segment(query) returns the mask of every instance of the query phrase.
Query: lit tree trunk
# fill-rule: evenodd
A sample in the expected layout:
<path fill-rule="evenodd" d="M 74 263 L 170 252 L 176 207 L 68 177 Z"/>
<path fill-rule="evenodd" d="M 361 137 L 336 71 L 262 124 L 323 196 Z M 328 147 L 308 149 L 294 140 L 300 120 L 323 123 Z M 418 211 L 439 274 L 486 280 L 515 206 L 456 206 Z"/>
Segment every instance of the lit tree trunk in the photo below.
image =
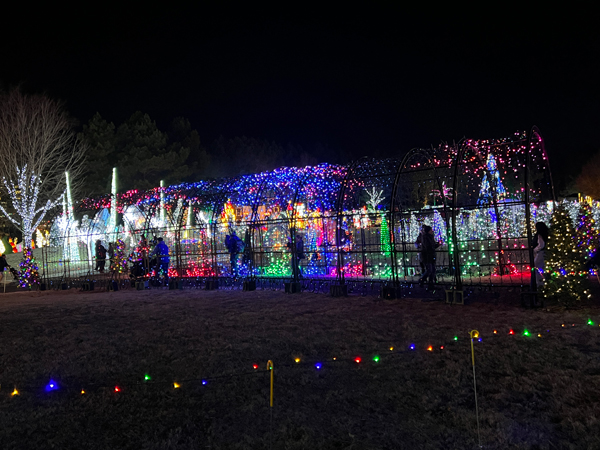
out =
<path fill-rule="evenodd" d="M 26 164 L 23 168 L 16 167 L 16 171 L 18 175 L 17 181 L 3 179 L 4 186 L 8 193 L 17 217 L 21 220 L 17 220 L 0 205 L 0 211 L 14 223 L 20 230 L 23 234 L 23 248 L 31 248 L 32 236 L 49 209 L 53 208 L 61 200 L 62 195 L 53 201 L 48 199 L 44 205 L 37 207 L 42 182 L 40 176 L 30 172 Z"/>

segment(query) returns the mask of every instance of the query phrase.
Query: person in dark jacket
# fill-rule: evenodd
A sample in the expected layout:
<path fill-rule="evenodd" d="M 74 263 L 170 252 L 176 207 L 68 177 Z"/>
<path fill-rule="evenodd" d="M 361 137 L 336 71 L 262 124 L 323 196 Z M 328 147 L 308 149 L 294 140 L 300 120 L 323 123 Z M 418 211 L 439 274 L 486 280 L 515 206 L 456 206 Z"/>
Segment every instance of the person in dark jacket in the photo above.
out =
<path fill-rule="evenodd" d="M 0 281 L 2 281 L 5 275 L 5 270 L 8 269 L 12 274 L 15 280 L 18 279 L 18 272 L 9 265 L 4 254 L 3 254 L 1 255 L 0 256 Z"/>
<path fill-rule="evenodd" d="M 168 246 L 164 242 L 162 237 L 158 237 L 156 246 L 150 255 L 150 257 L 156 257 L 156 264 L 157 272 L 160 272 L 166 279 L 168 276 L 168 269 L 170 260 L 169 255 L 169 250 Z"/>
<path fill-rule="evenodd" d="M 436 256 L 435 255 L 435 250 L 441 245 L 435 241 L 433 230 L 431 226 L 425 225 L 423 228 L 422 242 L 421 247 L 421 258 L 425 268 L 425 273 L 419 282 L 422 286 L 426 281 L 429 287 L 433 287 L 436 272 L 435 265 Z"/>
<path fill-rule="evenodd" d="M 99 271 L 100 273 L 104 273 L 105 264 L 106 260 L 107 252 L 106 248 L 102 244 L 100 239 L 96 241 L 95 249 L 96 265 L 95 270 Z"/>
<path fill-rule="evenodd" d="M 232 231 L 231 235 L 226 235 L 225 241 L 225 245 L 227 249 L 230 254 L 230 258 L 231 270 L 232 277 L 237 278 L 239 274 L 238 267 L 239 254 L 243 252 L 245 246 L 243 242 L 237 235 L 235 231 Z"/>

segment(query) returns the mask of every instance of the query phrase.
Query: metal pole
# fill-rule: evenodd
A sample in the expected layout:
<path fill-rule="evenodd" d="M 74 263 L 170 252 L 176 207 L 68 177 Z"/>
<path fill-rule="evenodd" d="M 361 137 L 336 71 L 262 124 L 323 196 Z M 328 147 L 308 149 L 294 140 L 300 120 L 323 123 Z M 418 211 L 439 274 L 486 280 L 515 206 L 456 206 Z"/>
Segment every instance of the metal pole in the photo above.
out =
<path fill-rule="evenodd" d="M 480 333 L 476 330 L 473 330 L 470 332 L 471 342 L 472 362 L 474 389 L 475 402 L 476 410 L 477 430 L 479 447 L 481 448 L 480 426 L 479 422 L 477 397 L 476 384 L 475 362 L 474 361 L 474 346 L 473 342 L 474 338 L 478 338 Z"/>

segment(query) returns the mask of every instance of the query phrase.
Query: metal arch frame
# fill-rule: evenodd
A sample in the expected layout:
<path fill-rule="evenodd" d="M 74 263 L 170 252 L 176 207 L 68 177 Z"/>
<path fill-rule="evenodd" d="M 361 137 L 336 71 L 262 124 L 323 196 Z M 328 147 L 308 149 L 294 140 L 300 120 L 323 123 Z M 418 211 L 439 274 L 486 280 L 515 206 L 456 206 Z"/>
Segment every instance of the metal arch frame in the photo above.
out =
<path fill-rule="evenodd" d="M 418 154 L 422 154 L 427 159 L 435 181 L 438 185 L 439 190 L 442 194 L 444 213 L 447 229 L 447 200 L 443 191 L 443 187 L 437 172 L 437 168 L 433 162 L 433 158 L 430 150 L 418 148 L 413 148 L 404 156 L 399 165 L 395 176 L 391 202 L 390 203 L 390 211 L 392 215 L 390 232 L 392 236 L 391 239 L 394 239 L 395 219 L 396 214 L 395 207 L 397 205 L 399 210 L 398 212 L 401 216 L 403 212 L 401 205 L 396 202 L 398 185 L 402 173 L 405 173 L 405 169 L 407 164 L 411 158 Z M 397 288 L 399 284 L 397 270 L 395 265 L 397 262 L 397 252 L 394 240 L 394 247 L 393 257 L 391 263 L 394 284 Z M 406 258 L 405 256 L 407 252 L 406 245 L 406 239 L 404 223 L 401 223 L 403 237 L 402 242 L 402 248 L 404 271 L 404 278 L 406 278 L 406 266 L 404 262 Z M 455 275 L 458 271 L 458 267 L 454 263 L 454 269 Z M 453 238 L 453 245 L 456 250 L 456 239 Z M 452 222 L 454 227 L 455 219 L 454 212 Z M 452 207 L 453 212 L 456 207 Z"/>
<path fill-rule="evenodd" d="M 358 205 L 352 182 L 371 177 L 387 189 L 391 189 L 391 196 L 387 212 L 390 216 L 389 237 L 393 247 L 389 261 L 391 272 L 390 281 L 397 287 L 402 281 L 399 269 L 404 266 L 404 282 L 407 279 L 406 261 L 398 261 L 408 253 L 407 226 L 403 218 L 408 210 L 400 198 L 402 177 L 411 172 L 410 161 L 414 158 L 423 158 L 423 170 L 432 176 L 427 177 L 427 186 L 432 180 L 442 191 L 442 181 L 452 179 L 453 191 L 451 197 L 442 192 L 443 209 L 447 233 L 454 249 L 449 259 L 453 270 L 453 283 L 456 289 L 462 289 L 462 269 L 457 231 L 460 194 L 458 188 L 463 177 L 459 174 L 462 166 L 472 163 L 464 160 L 468 151 L 472 150 L 477 159 L 472 161 L 486 173 L 491 173 L 486 165 L 485 154 L 494 148 L 506 145 L 510 152 L 527 142 L 526 155 L 518 154 L 513 161 L 521 162 L 525 155 L 525 202 L 528 240 L 532 234 L 530 221 L 532 192 L 531 169 L 532 159 L 536 161 L 539 154 L 544 155 L 545 179 L 541 181 L 540 199 L 546 199 L 550 195 L 555 199 L 553 181 L 543 139 L 537 128 L 533 127 L 529 137 L 520 136 L 513 141 L 497 141 L 485 142 L 475 145 L 470 141 L 464 141 L 446 148 L 432 149 L 413 148 L 400 159 L 376 160 L 366 157 L 354 161 L 338 172 L 323 172 L 325 182 L 336 181 L 327 185 L 327 198 L 313 194 L 317 202 L 322 201 L 324 210 L 320 217 L 331 220 L 327 227 L 335 220 L 335 249 L 328 253 L 331 259 L 335 250 L 337 273 L 334 278 L 342 285 L 348 282 L 344 271 L 345 253 L 341 248 L 342 224 L 350 204 Z M 239 205 L 250 206 L 251 212 L 244 216 L 250 231 L 252 247 L 256 244 L 255 233 L 260 205 L 268 201 L 265 197 L 266 188 L 271 180 L 276 181 L 278 173 L 286 176 L 285 183 L 280 189 L 274 184 L 274 194 L 282 198 L 277 201 L 293 201 L 293 207 L 286 219 L 294 247 L 290 250 L 293 258 L 295 250 L 295 231 L 298 223 L 298 212 L 295 206 L 301 197 L 307 180 L 322 174 L 314 166 L 303 171 L 290 168 L 289 179 L 283 172 L 247 175 L 233 178 L 225 178 L 205 183 L 167 187 L 168 195 L 166 202 L 173 206 L 173 202 L 181 198 L 182 208 L 189 208 L 192 202 L 198 201 L 199 208 L 207 214 L 208 226 L 216 231 L 225 202 L 232 195 L 237 183 L 254 187 L 256 191 L 250 195 L 237 197 Z M 160 187 L 147 192 L 118 198 L 122 211 L 127 208 L 127 203 L 136 204 L 140 198 L 149 198 L 148 202 L 136 205 L 144 219 L 143 230 L 131 230 L 136 234 L 151 231 L 151 219 L 156 215 L 159 204 L 158 197 Z M 218 234 L 213 232 L 210 239 L 203 239 L 210 248 L 214 278 L 219 276 Z M 176 217 L 170 214 L 169 219 L 175 233 L 175 241 L 180 244 L 185 214 Z M 177 244 L 173 248 L 178 274 L 182 272 L 182 249 Z M 498 208 L 496 183 L 490 183 L 494 208 Z M 445 152 L 438 167 L 436 150 Z M 389 278 L 380 274 L 376 280 L 383 281 Z M 101 207 L 85 211 L 100 212 Z M 63 233 L 63 240 L 68 238 L 68 230 Z M 351 200 L 346 199 L 349 192 L 353 193 Z M 82 209 L 79 202 L 76 209 L 79 213 Z M 530 254 L 530 267 L 533 267 L 533 260 Z M 545 181 L 549 185 L 549 189 L 543 186 Z M 252 257 L 252 265 L 258 262 Z M 255 276 L 255 272 L 251 271 L 250 276 Z M 94 234 L 90 227 L 89 234 Z"/>
<path fill-rule="evenodd" d="M 211 235 L 211 252 L 213 263 L 213 280 L 215 281 L 219 278 L 218 263 L 217 240 L 218 219 L 224 207 L 225 199 L 228 198 L 231 191 L 231 187 L 239 178 L 239 176 L 227 179 L 220 179 L 215 185 L 218 191 L 214 194 L 211 224 L 213 228 Z"/>
<path fill-rule="evenodd" d="M 343 270 L 343 256 L 340 248 L 341 240 L 341 224 L 343 216 L 342 209 L 344 196 L 350 174 L 358 167 L 361 162 L 370 159 L 366 156 L 364 156 L 352 162 L 348 167 L 344 178 L 340 186 L 336 203 L 336 234 L 335 238 L 337 255 L 337 273 L 336 277 L 339 284 L 344 286 L 345 282 L 345 276 Z"/>
<path fill-rule="evenodd" d="M 314 167 L 309 170 L 306 170 L 302 177 L 296 178 L 296 187 L 292 203 L 292 213 L 289 219 L 290 226 L 289 227 L 291 243 L 291 257 L 294 261 L 291 266 L 298 268 L 292 273 L 293 280 L 295 283 L 299 283 L 300 261 L 298 260 L 296 242 L 296 205 L 298 198 L 300 187 L 307 177 L 310 172 L 311 176 L 314 172 Z"/>
<path fill-rule="evenodd" d="M 531 153 L 534 146 L 533 140 L 534 136 L 538 139 L 539 146 L 547 165 L 547 171 L 550 181 L 551 194 L 553 202 L 556 202 L 556 198 L 550 165 L 547 155 L 543 139 L 537 127 L 533 125 L 527 142 L 526 163 L 524 169 L 524 174 L 525 180 L 524 184 L 525 192 L 525 203 L 526 229 L 528 246 L 528 250 L 530 262 L 530 289 L 532 293 L 537 293 L 537 280 L 535 274 L 536 269 L 534 259 L 533 248 L 532 243 L 533 239 L 533 235 L 531 227 L 530 184 Z"/>

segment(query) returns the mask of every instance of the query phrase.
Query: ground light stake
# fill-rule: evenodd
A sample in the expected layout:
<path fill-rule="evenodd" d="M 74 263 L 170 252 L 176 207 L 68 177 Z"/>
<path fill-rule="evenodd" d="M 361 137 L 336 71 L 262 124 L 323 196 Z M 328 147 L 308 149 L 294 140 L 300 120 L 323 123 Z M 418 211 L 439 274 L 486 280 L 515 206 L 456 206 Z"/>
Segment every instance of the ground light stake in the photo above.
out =
<path fill-rule="evenodd" d="M 267 368 L 270 372 L 270 409 L 269 407 L 270 413 L 270 450 L 272 447 L 273 429 L 272 425 L 273 421 L 272 418 L 273 412 L 272 414 L 273 402 L 273 384 L 274 376 L 273 363 L 270 359 L 267 363 Z"/>
<path fill-rule="evenodd" d="M 479 447 L 481 448 L 480 427 L 479 423 L 477 398 L 476 383 L 475 365 L 474 358 L 474 347 L 473 340 L 479 337 L 479 332 L 476 330 L 472 330 L 470 333 L 471 341 L 472 363 L 473 372 L 474 390 L 475 399 L 476 413 L 477 427 Z"/>

